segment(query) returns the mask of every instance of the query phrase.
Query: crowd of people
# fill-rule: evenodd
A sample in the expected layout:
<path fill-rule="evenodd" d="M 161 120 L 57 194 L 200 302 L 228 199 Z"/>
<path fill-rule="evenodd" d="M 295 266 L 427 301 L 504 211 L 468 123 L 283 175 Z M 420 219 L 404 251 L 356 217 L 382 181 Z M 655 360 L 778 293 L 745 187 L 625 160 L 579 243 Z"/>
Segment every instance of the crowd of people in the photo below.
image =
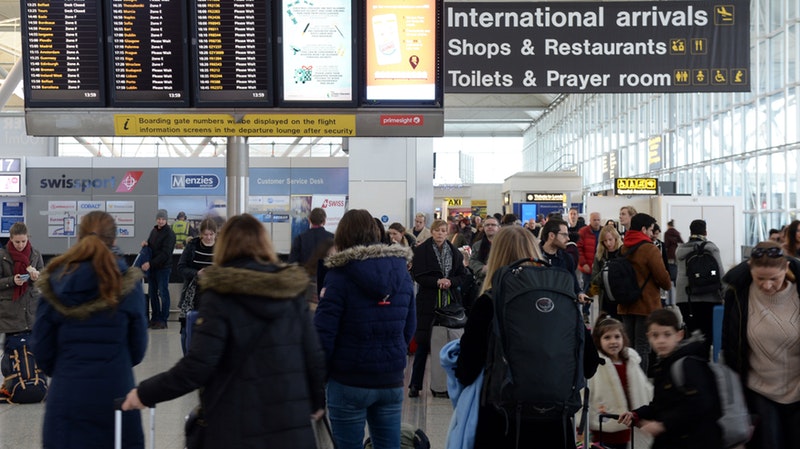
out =
<path fill-rule="evenodd" d="M 180 299 L 182 358 L 169 370 L 136 383 L 132 368 L 143 360 L 147 347 L 147 329 L 166 329 L 170 310 L 169 280 L 177 234 L 162 209 L 134 267 L 115 254 L 116 223 L 110 213 L 93 212 L 82 217 L 76 244 L 44 266 L 41 254 L 32 247 L 25 224 L 13 224 L 8 245 L 0 250 L 0 329 L 7 343 L 19 335 L 31 335 L 37 364 L 51 380 L 43 427 L 43 447 L 109 447 L 113 432 L 112 399 L 122 396 L 124 448 L 144 447 L 139 410 L 199 389 L 200 404 L 187 427 L 187 447 L 316 447 L 314 423 L 330 420 L 332 440 L 339 449 L 362 449 L 366 430 L 375 449 L 399 449 L 403 399 L 418 400 L 424 387 L 429 354 L 443 348 L 431 346 L 437 308 L 445 301 L 465 305 L 467 320 L 452 375 L 463 388 L 482 383 L 496 332 L 502 332 L 495 313 L 496 273 L 515 261 L 569 273 L 569 293 L 581 311 L 595 300 L 601 315 L 584 325 L 582 371 L 587 379 L 586 412 L 592 438 L 610 448 L 723 448 L 715 379 L 709 367 L 714 307 L 724 303 L 721 348 L 724 362 L 740 376 L 754 428 L 747 448 L 800 447 L 800 292 L 800 221 L 793 222 L 753 248 L 748 259 L 733 267 L 724 267 L 705 220 L 692 220 L 686 241 L 670 220 L 662 243 L 656 218 L 627 206 L 620 209 L 617 223 L 591 211 L 585 223 L 577 208 L 522 224 L 514 215 L 435 219 L 428 228 L 426 214 L 417 214 L 411 228 L 395 222 L 387 227 L 364 209 L 347 210 L 333 233 L 325 230 L 325 210 L 311 210 L 308 231 L 294 238 L 288 262 L 280 260 L 262 223 L 248 213 L 231 217 L 220 227 L 213 219 L 202 220 L 194 236 L 180 225 L 182 253 L 177 269 L 184 281 Z M 488 401 L 478 401 L 465 448 L 572 447 L 578 419 L 535 420 L 520 412 L 515 418 Z M 631 263 L 641 292 L 633 304 L 616 304 L 607 299 L 602 271 L 608 260 L 623 257 Z M 700 291 L 691 279 L 690 257 L 700 251 L 717 261 L 719 287 Z M 679 360 L 685 375 L 682 388 L 674 388 L 674 366 Z M 617 415 L 600 430 L 600 414 Z M 146 303 L 141 277 L 148 276 L 149 299 Z M 186 325 L 193 324 L 192 341 L 186 342 Z M 417 347 L 411 363 L 408 354 L 413 339 Z"/>

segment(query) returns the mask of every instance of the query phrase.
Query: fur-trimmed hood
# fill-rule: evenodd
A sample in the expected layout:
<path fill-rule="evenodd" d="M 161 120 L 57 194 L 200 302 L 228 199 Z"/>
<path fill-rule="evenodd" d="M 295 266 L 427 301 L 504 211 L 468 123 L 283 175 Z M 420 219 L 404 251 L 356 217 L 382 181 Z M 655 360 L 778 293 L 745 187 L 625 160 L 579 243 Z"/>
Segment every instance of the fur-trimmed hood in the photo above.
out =
<path fill-rule="evenodd" d="M 42 298 L 53 306 L 56 311 L 69 318 L 86 319 L 93 313 L 113 307 L 98 298 L 99 294 L 97 276 L 90 262 L 86 261 L 79 264 L 75 270 L 65 274 L 65 270 L 62 266 L 53 274 L 46 266 L 36 283 L 36 287 L 41 291 Z M 139 268 L 129 267 L 120 259 L 117 264 L 123 274 L 120 295 L 120 300 L 132 292 L 144 276 Z"/>
<path fill-rule="evenodd" d="M 358 245 L 331 255 L 325 261 L 325 266 L 333 271 L 342 272 L 365 294 L 369 297 L 379 300 L 392 296 L 400 285 L 398 279 L 402 278 L 401 274 L 407 274 L 408 265 L 413 259 L 413 252 L 410 248 L 398 245 L 375 244 L 367 246 Z"/>
<path fill-rule="evenodd" d="M 325 266 L 329 268 L 341 267 L 353 261 L 392 257 L 400 257 L 405 258 L 408 263 L 411 263 L 413 256 L 413 252 L 411 248 L 398 245 L 375 244 L 367 246 L 359 245 L 334 254 L 325 259 Z"/>
<path fill-rule="evenodd" d="M 201 292 L 212 292 L 231 300 L 238 300 L 253 313 L 260 316 L 270 316 L 274 313 L 282 313 L 283 306 L 305 293 L 309 283 L 309 277 L 306 270 L 296 265 L 277 265 L 269 263 L 260 263 L 253 260 L 238 260 L 224 266 L 213 265 L 205 268 L 198 278 Z"/>

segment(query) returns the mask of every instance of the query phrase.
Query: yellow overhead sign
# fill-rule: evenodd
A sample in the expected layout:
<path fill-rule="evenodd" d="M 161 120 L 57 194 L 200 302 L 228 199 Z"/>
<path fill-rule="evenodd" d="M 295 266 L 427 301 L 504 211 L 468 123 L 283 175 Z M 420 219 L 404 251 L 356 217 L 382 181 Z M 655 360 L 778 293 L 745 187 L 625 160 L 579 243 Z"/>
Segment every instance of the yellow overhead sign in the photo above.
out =
<path fill-rule="evenodd" d="M 244 116 L 240 122 L 236 122 L 233 116 L 226 114 L 115 114 L 114 119 L 115 135 L 120 136 L 299 136 L 354 137 L 356 133 L 356 116 L 352 114 L 249 114 Z"/>
<path fill-rule="evenodd" d="M 462 206 L 463 204 L 463 199 L 461 198 L 445 198 L 445 201 L 447 201 L 448 206 Z"/>
<path fill-rule="evenodd" d="M 615 194 L 620 195 L 633 195 L 637 194 L 652 195 L 658 195 L 658 182 L 657 178 L 617 178 L 615 184 Z"/>

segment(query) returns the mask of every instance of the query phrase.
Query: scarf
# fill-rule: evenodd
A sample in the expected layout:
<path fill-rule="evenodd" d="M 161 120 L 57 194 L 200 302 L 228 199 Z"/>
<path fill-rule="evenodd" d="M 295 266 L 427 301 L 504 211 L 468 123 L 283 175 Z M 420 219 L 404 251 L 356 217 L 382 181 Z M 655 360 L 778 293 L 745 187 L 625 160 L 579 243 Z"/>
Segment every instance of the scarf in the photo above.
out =
<path fill-rule="evenodd" d="M 27 274 L 27 267 L 30 266 L 30 259 L 32 248 L 29 240 L 22 251 L 18 251 L 10 240 L 7 244 L 7 250 L 13 261 L 13 271 L 12 275 L 23 274 Z M 25 282 L 20 286 L 14 285 L 12 301 L 17 301 L 27 291 L 29 283 Z"/>
<path fill-rule="evenodd" d="M 450 246 L 444 241 L 441 251 L 434 242 L 433 247 L 434 251 L 444 278 L 447 278 L 452 268 L 453 264 L 453 255 L 451 251 Z"/>

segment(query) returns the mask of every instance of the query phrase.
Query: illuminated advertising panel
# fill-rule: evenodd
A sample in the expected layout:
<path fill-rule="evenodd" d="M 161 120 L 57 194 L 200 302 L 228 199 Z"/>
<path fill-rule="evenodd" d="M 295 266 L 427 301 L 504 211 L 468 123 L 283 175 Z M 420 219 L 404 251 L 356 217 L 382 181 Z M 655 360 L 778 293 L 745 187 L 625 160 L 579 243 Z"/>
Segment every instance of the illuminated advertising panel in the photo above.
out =
<path fill-rule="evenodd" d="M 351 0 L 317 0 L 312 3 L 294 0 L 282 0 L 280 8 L 280 16 L 281 36 L 279 40 L 279 49 L 281 53 L 282 69 L 280 84 L 280 98 L 282 103 L 310 103 L 340 106 L 353 105 L 355 100 L 355 60 L 353 38 L 354 8 Z"/>
<path fill-rule="evenodd" d="M 431 104 L 440 100 L 439 68 L 440 14 L 436 0 L 368 0 L 366 4 L 365 19 L 365 41 L 366 67 L 365 84 L 366 92 L 365 99 L 367 103 L 398 102 L 408 104 Z"/>

